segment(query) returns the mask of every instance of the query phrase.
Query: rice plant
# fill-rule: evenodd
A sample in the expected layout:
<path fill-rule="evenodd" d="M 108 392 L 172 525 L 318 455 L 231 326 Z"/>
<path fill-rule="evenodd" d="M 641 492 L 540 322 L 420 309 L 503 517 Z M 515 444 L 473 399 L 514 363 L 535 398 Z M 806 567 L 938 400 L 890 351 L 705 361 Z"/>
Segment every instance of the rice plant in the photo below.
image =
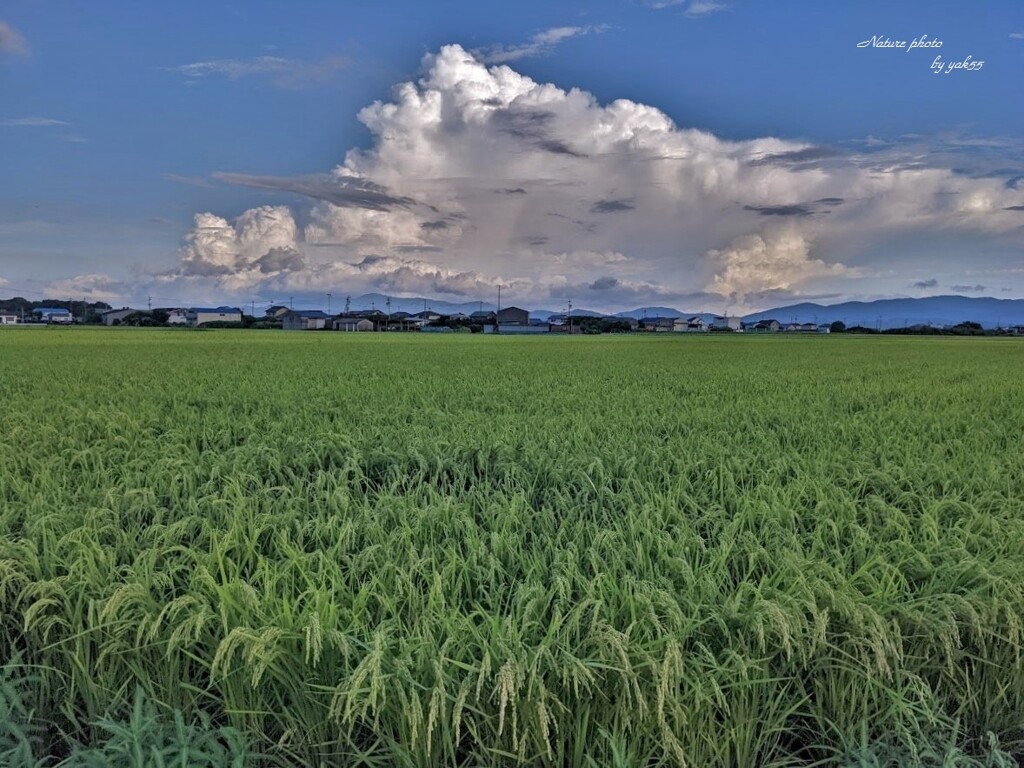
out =
<path fill-rule="evenodd" d="M 0 749 L 50 766 L 73 758 L 173 765 L 194 748 L 196 765 L 710 766 L 914 765 L 1009 766 L 1024 753 L 1024 557 L 1024 346 L 1011 339 L 564 337 L 560 338 L 216 332 L 183 335 L 139 328 L 0 333 L 0 660 L 17 659 L 0 682 Z"/>

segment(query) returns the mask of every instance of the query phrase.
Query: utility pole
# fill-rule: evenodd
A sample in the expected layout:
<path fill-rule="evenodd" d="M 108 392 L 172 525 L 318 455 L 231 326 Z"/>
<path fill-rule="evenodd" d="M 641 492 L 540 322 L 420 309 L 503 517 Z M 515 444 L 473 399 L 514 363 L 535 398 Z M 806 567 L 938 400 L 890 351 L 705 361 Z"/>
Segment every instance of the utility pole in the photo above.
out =
<path fill-rule="evenodd" d="M 495 332 L 500 334 L 500 322 L 501 300 L 501 286 L 502 285 L 498 284 L 498 296 L 497 311 L 495 317 Z"/>
<path fill-rule="evenodd" d="M 350 308 L 350 306 L 351 296 L 346 296 L 345 303 L 345 315 L 349 314 Z"/>
<path fill-rule="evenodd" d="M 572 303 L 570 298 L 567 305 L 568 307 L 568 311 L 567 313 L 568 317 L 569 333 L 570 337 L 572 334 L 572 314 L 571 316 L 572 308 Z"/>
<path fill-rule="evenodd" d="M 151 296 L 147 296 L 147 307 L 148 311 L 152 311 L 152 296 L 150 295 Z"/>
<path fill-rule="evenodd" d="M 255 312 L 254 303 L 255 305 L 254 299 L 251 299 L 251 316 L 255 318 Z"/>
<path fill-rule="evenodd" d="M 292 310 L 294 309 L 293 304 L 293 297 L 289 297 L 289 309 Z"/>
<path fill-rule="evenodd" d="M 331 311 L 331 299 L 332 295 L 329 291 L 327 294 L 327 311 L 329 315 Z"/>

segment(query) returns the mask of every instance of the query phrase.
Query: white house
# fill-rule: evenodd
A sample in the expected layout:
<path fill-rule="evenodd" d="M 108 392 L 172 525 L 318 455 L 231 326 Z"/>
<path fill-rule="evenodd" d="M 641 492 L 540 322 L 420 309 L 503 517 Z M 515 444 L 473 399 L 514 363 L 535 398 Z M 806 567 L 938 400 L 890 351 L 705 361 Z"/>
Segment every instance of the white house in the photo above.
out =
<path fill-rule="evenodd" d="M 12 325 L 18 323 L 18 316 L 14 314 L 0 314 L 0 325 Z"/>
<path fill-rule="evenodd" d="M 741 318 L 738 316 L 716 316 L 713 320 L 711 327 L 712 330 L 721 331 L 727 330 L 738 331 L 742 330 Z"/>
<path fill-rule="evenodd" d="M 207 308 L 197 307 L 189 308 L 186 313 L 186 318 L 189 325 L 196 327 L 213 322 L 228 322 L 241 323 L 242 319 L 242 313 L 239 308 L 224 306 L 213 308 Z"/>
<path fill-rule="evenodd" d="M 700 315 L 687 318 L 677 318 L 674 322 L 674 326 L 673 330 L 676 332 L 704 332 L 708 330 L 707 326 L 704 320 Z"/>
<path fill-rule="evenodd" d="M 168 310 L 168 314 L 167 325 L 188 325 L 188 310 L 181 308 Z"/>
<path fill-rule="evenodd" d="M 48 323 L 70 324 L 74 322 L 73 316 L 67 308 L 40 307 L 32 310 L 33 314 L 38 315 L 41 320 Z"/>

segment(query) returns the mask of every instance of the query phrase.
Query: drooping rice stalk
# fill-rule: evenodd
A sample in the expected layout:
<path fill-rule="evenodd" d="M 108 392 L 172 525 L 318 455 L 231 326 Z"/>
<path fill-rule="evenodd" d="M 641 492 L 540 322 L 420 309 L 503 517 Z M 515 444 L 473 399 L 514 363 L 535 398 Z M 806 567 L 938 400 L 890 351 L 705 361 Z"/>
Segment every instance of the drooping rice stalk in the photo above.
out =
<path fill-rule="evenodd" d="M 184 744 L 218 755 L 245 754 L 246 764 L 403 765 L 998 765 L 1024 746 L 1024 670 L 1021 654 L 1024 584 L 1024 347 L 1010 339 L 924 339 L 356 337 L 348 334 L 174 333 L 73 329 L 0 336 L 0 661 L 15 659 L 18 683 L 0 748 L 45 753 L 63 733 L 65 749 Z"/>

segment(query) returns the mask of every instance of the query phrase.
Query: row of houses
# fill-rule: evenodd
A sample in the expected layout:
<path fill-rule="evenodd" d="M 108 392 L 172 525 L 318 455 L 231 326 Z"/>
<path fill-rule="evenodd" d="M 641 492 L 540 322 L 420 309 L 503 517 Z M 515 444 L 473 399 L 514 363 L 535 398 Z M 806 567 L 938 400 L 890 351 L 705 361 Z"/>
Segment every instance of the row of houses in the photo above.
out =
<path fill-rule="evenodd" d="M 168 317 L 167 324 L 180 326 L 197 327 L 213 322 L 242 323 L 242 309 L 235 307 L 221 306 L 212 308 L 204 307 L 180 308 L 174 308 L 166 310 Z M 110 326 L 119 324 L 131 315 L 140 314 L 148 314 L 150 310 L 143 310 L 135 308 L 125 307 L 118 309 L 112 309 L 99 314 L 103 324 Z"/>
<path fill-rule="evenodd" d="M 168 315 L 167 324 L 196 327 L 213 322 L 242 323 L 242 310 L 236 307 L 221 306 L 210 308 L 204 307 L 178 308 L 162 310 Z M 26 322 L 69 325 L 78 322 L 82 322 L 82 318 L 76 318 L 69 309 L 61 307 L 40 307 L 32 310 L 30 316 L 24 317 L 8 312 L 0 314 L 0 325 L 12 325 Z M 109 326 L 118 325 L 131 315 L 141 314 L 150 315 L 153 311 L 127 307 L 99 312 L 98 317 L 102 323 Z"/>
<path fill-rule="evenodd" d="M 801 323 L 792 322 L 788 324 L 784 324 L 774 319 L 767 319 L 743 324 L 742 330 L 749 332 L 769 333 L 778 332 L 819 333 L 829 333 L 831 330 L 831 324 Z"/>
<path fill-rule="evenodd" d="M 399 312 L 387 314 L 376 309 L 333 316 L 319 310 L 293 310 L 283 306 L 275 306 L 268 309 L 268 317 L 279 319 L 286 330 L 395 331 L 446 331 L 453 327 L 478 325 L 486 333 L 526 334 L 545 333 L 576 333 L 595 320 L 613 320 L 629 330 L 655 332 L 687 332 L 734 331 L 752 330 L 779 331 L 782 325 L 773 320 L 745 326 L 737 316 L 716 316 L 709 324 L 702 315 L 685 318 L 672 317 L 636 318 L 593 318 L 586 316 L 552 315 L 544 319 L 537 318 L 531 319 L 528 310 L 512 306 L 496 311 L 478 311 L 467 315 L 459 313 L 444 315 L 428 310 L 414 314 Z M 811 326 L 814 331 L 820 330 L 818 326 Z M 807 330 L 801 326 L 795 330 Z"/>
<path fill-rule="evenodd" d="M 276 304 L 266 310 L 265 322 L 257 321 L 255 327 L 275 327 L 278 321 L 285 330 L 326 330 L 352 332 L 400 331 L 447 332 L 455 329 L 480 330 L 486 333 L 520 334 L 642 331 L 648 332 L 699 333 L 718 331 L 754 333 L 830 333 L 831 324 L 784 322 L 774 319 L 745 322 L 735 316 L 714 316 L 709 323 L 705 316 L 634 318 L 555 314 L 542 318 L 531 318 L 528 310 L 512 306 L 496 311 L 482 310 L 468 314 L 458 313 L 444 315 L 435 311 L 385 313 L 375 309 L 332 315 L 319 310 L 296 310 Z M 243 312 L 239 307 L 219 306 L 145 310 L 128 307 L 110 309 L 93 316 L 106 325 L 119 325 L 133 315 L 158 316 L 157 324 L 176 326 L 197 327 L 212 323 L 243 324 Z M 24 323 L 70 324 L 83 321 L 65 307 L 37 307 L 27 316 L 0 311 L 0 326 Z M 943 331 L 943 326 L 917 325 L 904 328 L 905 332 Z M 1024 336 L 1024 325 L 1001 328 L 996 332 Z"/>
<path fill-rule="evenodd" d="M 508 307 L 496 312 L 484 311 L 474 312 L 468 315 L 460 313 L 445 315 L 429 310 L 417 313 L 396 312 L 385 313 L 375 309 L 336 315 L 330 315 L 320 310 L 295 310 L 280 306 L 272 306 L 267 311 L 267 317 L 280 320 L 284 330 L 330 330 L 356 332 L 365 331 L 403 331 L 426 330 L 444 321 L 444 327 L 480 325 L 485 328 L 498 325 L 503 331 L 507 328 L 530 328 L 529 312 L 516 307 Z"/>

